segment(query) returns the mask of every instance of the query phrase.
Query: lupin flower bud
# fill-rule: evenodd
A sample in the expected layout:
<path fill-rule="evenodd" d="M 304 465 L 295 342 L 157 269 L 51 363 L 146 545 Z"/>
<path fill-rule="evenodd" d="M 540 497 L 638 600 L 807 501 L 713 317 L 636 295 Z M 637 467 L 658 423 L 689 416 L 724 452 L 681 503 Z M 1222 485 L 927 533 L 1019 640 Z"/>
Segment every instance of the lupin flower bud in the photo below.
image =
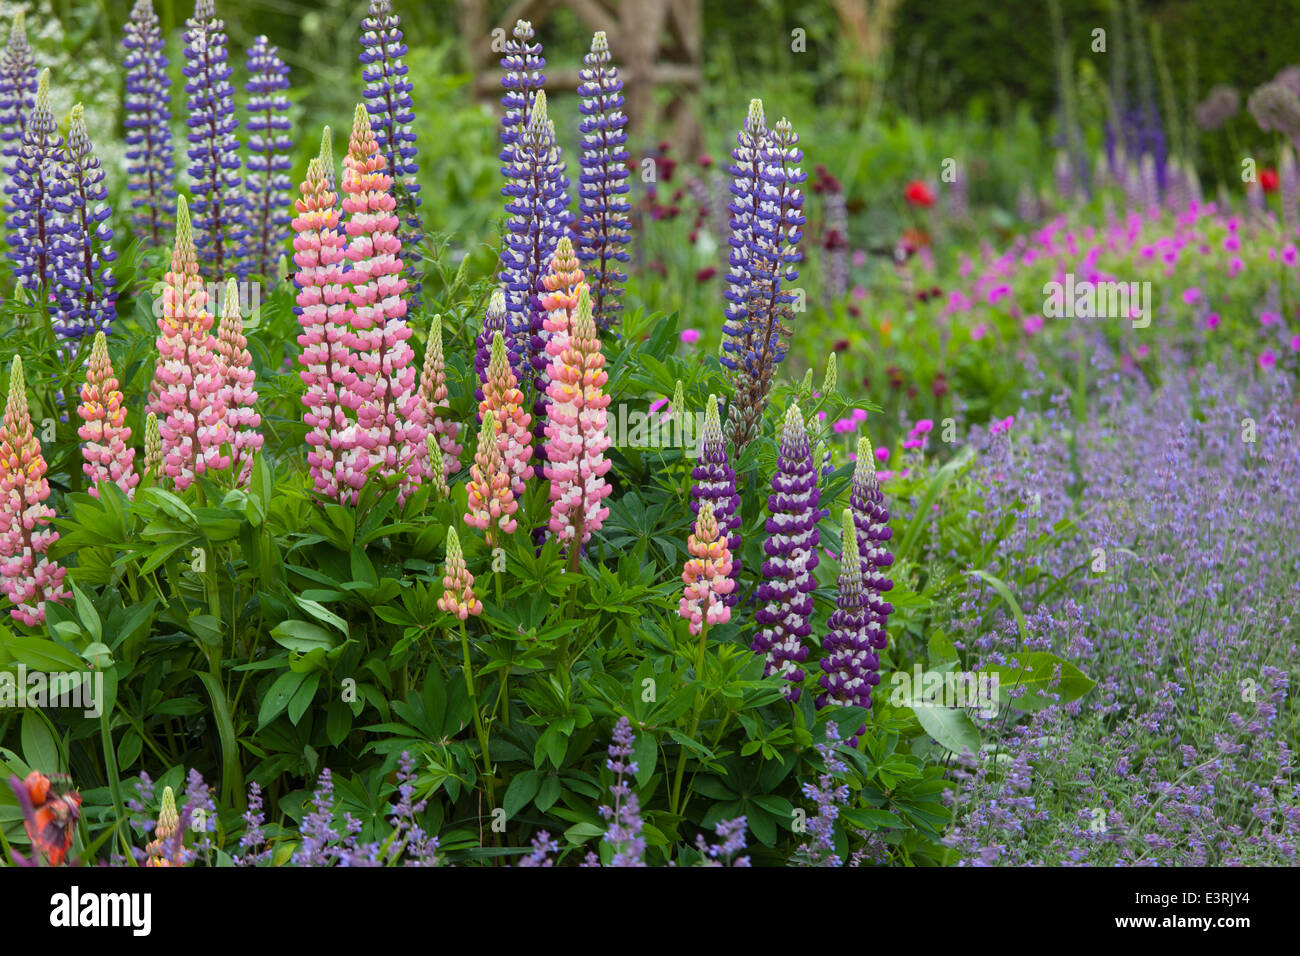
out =
<path fill-rule="evenodd" d="M 867 593 L 867 605 L 873 616 L 868 626 L 871 646 L 882 650 L 887 644 L 887 622 L 893 608 L 882 596 L 893 588 L 893 581 L 879 571 L 893 564 L 893 556 L 884 544 L 893 536 L 889 523 L 890 516 L 875 474 L 875 460 L 870 441 L 864 436 L 859 439 L 855 471 L 851 488 L 850 501 L 861 555 L 860 560 L 863 583 Z"/>
<path fill-rule="evenodd" d="M 593 312 L 600 332 L 611 329 L 621 309 L 619 300 L 626 277 L 616 264 L 629 262 L 629 255 L 623 248 L 628 242 L 628 161 L 621 81 L 611 59 L 605 32 L 599 30 L 593 37 L 590 53 L 584 58 L 584 69 L 580 69 L 577 93 L 582 99 L 579 109 L 583 116 L 579 187 L 578 258 L 585 264 L 592 290 Z"/>
<path fill-rule="evenodd" d="M 327 189 L 332 192 L 337 192 L 337 173 L 332 141 L 332 133 L 330 125 L 323 126 L 320 150 L 318 156 L 323 168 Z"/>
<path fill-rule="evenodd" d="M 115 254 L 111 246 L 113 231 L 109 221 L 112 214 L 104 172 L 89 139 L 82 105 L 77 103 L 72 110 L 64 161 L 60 165 L 52 187 L 53 207 L 62 217 L 61 234 L 54 245 L 58 286 L 58 302 L 54 328 L 60 335 L 76 338 L 99 331 L 108 332 L 116 315 L 115 279 L 112 270 Z"/>
<path fill-rule="evenodd" d="M 58 236 L 61 230 L 54 204 L 58 165 L 62 157 L 62 141 L 49 105 L 49 69 L 40 72 L 34 103 L 23 130 L 19 152 L 15 159 L 13 176 L 4 188 L 10 199 L 6 226 L 9 236 L 9 255 L 15 264 L 14 272 L 16 284 L 30 289 L 37 303 L 45 307 L 57 287 L 56 266 Z"/>
<path fill-rule="evenodd" d="M 460 433 L 461 424 L 450 419 L 446 405 L 448 394 L 446 378 L 441 315 L 436 313 L 432 320 L 418 395 L 421 420 L 426 424 L 429 438 L 434 441 L 426 447 L 440 449 L 436 455 L 423 454 L 417 464 L 422 473 L 431 477 L 441 474 L 444 489 L 447 477 L 455 474 L 460 468 L 459 457 L 463 449 L 457 440 Z"/>
<path fill-rule="evenodd" d="M 823 643 L 825 655 L 819 662 L 822 673 L 818 681 L 824 692 L 815 700 L 818 708 L 831 704 L 846 706 L 870 707 L 872 688 L 879 683 L 879 660 L 871 640 L 870 627 L 872 616 L 864 586 L 853 514 L 847 507 L 842 514 L 842 547 L 836 609 L 830 616 L 827 636 Z M 862 725 L 850 742 L 850 746 L 857 747 L 857 737 L 866 732 Z"/>
<path fill-rule="evenodd" d="M 19 154 L 27 120 L 35 104 L 38 72 L 27 37 L 24 11 L 20 8 L 15 14 L 5 50 L 0 55 L 0 138 L 3 142 L 3 168 L 7 178 L 13 175 L 15 161 Z"/>
<path fill-rule="evenodd" d="M 484 608 L 473 592 L 474 579 L 467 568 L 458 534 L 454 526 L 448 528 L 445 571 L 443 580 L 444 594 L 437 602 L 438 609 L 454 615 L 464 622 L 470 615 L 479 616 Z"/>
<path fill-rule="evenodd" d="M 21 357 L 15 356 L 12 367 L 8 397 L 0 430 L 0 550 L 0 588 L 15 606 L 9 611 L 13 618 L 30 627 L 44 624 L 46 601 L 63 601 L 68 595 L 62 585 L 67 570 L 45 556 L 48 548 L 60 535 L 48 526 L 55 513 L 45 502 L 51 492 L 45 475 L 47 468 L 30 418 Z"/>
<path fill-rule="evenodd" d="M 430 477 L 434 500 L 439 501 L 447 499 L 451 495 L 444 470 L 434 467 Z M 438 445 L 438 436 L 432 431 L 426 435 L 426 460 L 435 462 L 441 457 L 442 453 Z"/>
<path fill-rule="evenodd" d="M 257 37 L 247 51 L 247 109 L 248 153 L 245 183 L 247 224 L 241 253 L 240 276 L 246 279 L 251 275 L 270 278 L 288 237 L 291 218 L 288 211 L 291 183 L 287 174 L 292 164 L 288 154 L 293 148 L 288 115 L 289 102 L 283 92 L 289 88 L 288 69 L 275 48 L 264 35 Z"/>
<path fill-rule="evenodd" d="M 181 864 L 181 848 L 184 834 L 180 832 L 180 817 L 177 811 L 173 789 L 168 785 L 163 791 L 159 815 L 153 834 L 154 838 L 146 846 L 146 867 L 170 867 Z"/>
<path fill-rule="evenodd" d="M 163 460 L 161 439 L 157 415 L 150 411 L 146 417 L 144 471 L 151 477 L 153 481 L 157 482 L 162 474 Z"/>
<path fill-rule="evenodd" d="M 684 387 L 681 379 L 677 379 L 675 383 L 674 392 L 670 404 L 669 415 L 680 424 L 684 424 L 686 413 L 684 391 Z"/>
<path fill-rule="evenodd" d="M 837 365 L 836 354 L 832 351 L 829 356 L 824 379 L 821 390 L 824 395 L 829 395 L 834 392 L 837 382 Z"/>
<path fill-rule="evenodd" d="M 151 0 L 137 0 L 124 28 L 123 45 L 125 49 L 126 91 L 123 105 L 128 181 L 135 229 L 157 246 L 161 245 L 174 213 L 175 197 L 170 103 L 169 60 L 165 52 L 165 42 Z"/>
<path fill-rule="evenodd" d="M 485 532 L 488 546 L 496 545 L 499 533 L 513 534 L 518 524 L 513 516 L 518 506 L 511 488 L 510 473 L 503 463 L 497 439 L 495 418 L 486 414 L 480 425 L 477 448 L 467 487 L 468 496 L 465 523 Z"/>
<path fill-rule="evenodd" d="M 697 515 L 704 505 L 709 505 L 727 541 L 732 558 L 731 579 L 738 583 L 741 569 L 740 500 L 737 490 L 734 470 L 731 466 L 722 432 L 716 395 L 709 395 L 701 437 L 701 451 L 698 462 L 692 470 L 691 509 Z M 727 592 L 723 599 L 729 606 L 734 606 L 739 598 L 738 587 Z"/>
<path fill-rule="evenodd" d="M 550 356 L 547 416 L 547 452 L 544 473 L 550 481 L 551 514 L 549 524 L 552 534 L 572 547 L 576 538 L 579 546 L 589 540 L 591 533 L 601 528 L 610 510 L 601 503 L 614 490 L 604 478 L 612 463 L 604 455 L 610 444 L 606 410 L 611 398 L 603 392 L 608 378 L 594 320 L 588 286 L 578 285 L 578 305 L 569 323 L 564 323 L 565 309 L 554 310 L 547 321 L 552 336 L 546 345 Z"/>
<path fill-rule="evenodd" d="M 85 382 L 80 389 L 81 403 L 76 410 L 84 423 L 78 430 L 78 436 L 82 440 L 83 470 L 88 482 L 88 494 L 99 497 L 98 483 L 115 482 L 128 497 L 132 497 L 139 478 L 134 469 L 135 450 L 130 444 L 131 430 L 126 424 L 126 410 L 123 396 L 109 357 L 104 332 L 98 332 L 95 337 Z"/>
<path fill-rule="evenodd" d="M 525 489 L 525 482 L 533 477 L 534 469 L 530 463 L 532 435 L 530 429 L 531 417 L 522 407 L 524 397 L 508 361 L 504 339 L 498 331 L 494 334 L 488 374 L 483 384 L 484 399 L 479 403 L 479 414 L 484 421 L 494 420 L 502 463 L 510 474 L 512 491 L 515 498 L 521 497 Z"/>
<path fill-rule="evenodd" d="M 728 599 L 735 589 L 735 582 L 732 578 L 732 560 L 726 537 L 721 535 L 711 504 L 706 502 L 701 505 L 695 523 L 694 533 L 688 537 L 688 550 L 692 557 L 686 561 L 682 576 L 686 586 L 679 604 L 678 615 L 688 620 L 689 633 L 697 636 L 705 625 L 712 626 L 730 621 L 731 612 Z"/>
<path fill-rule="evenodd" d="M 750 648 L 766 657 L 765 675 L 776 674 L 789 682 L 784 692 L 791 701 L 799 699 L 804 673 L 799 665 L 807 658 L 808 649 L 803 642 L 810 635 L 813 610 L 812 592 L 817 584 L 812 572 L 817 567 L 819 536 L 817 523 L 821 515 L 817 479 L 803 420 L 797 405 L 792 405 L 787 413 L 768 508 L 771 515 L 765 524 L 769 536 L 764 546 L 768 559 L 762 564 L 763 579 L 756 594 L 761 606 L 754 617 L 759 629 Z"/>
<path fill-rule="evenodd" d="M 227 286 L 217 338 L 216 349 L 223 382 L 217 401 L 224 411 L 226 433 L 230 439 L 237 485 L 245 485 L 250 478 L 253 458 L 264 442 L 259 430 L 261 416 L 256 410 L 257 394 L 251 355 L 248 350 L 240 309 L 238 286 L 233 278 Z"/>

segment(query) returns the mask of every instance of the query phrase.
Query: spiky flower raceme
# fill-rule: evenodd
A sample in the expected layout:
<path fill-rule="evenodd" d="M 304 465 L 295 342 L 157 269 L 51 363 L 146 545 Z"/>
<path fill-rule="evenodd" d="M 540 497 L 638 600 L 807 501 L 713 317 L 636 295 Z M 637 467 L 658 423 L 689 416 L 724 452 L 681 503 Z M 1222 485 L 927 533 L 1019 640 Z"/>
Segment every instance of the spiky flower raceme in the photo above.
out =
<path fill-rule="evenodd" d="M 65 153 L 53 189 L 53 206 L 62 218 L 62 227 L 55 245 L 58 288 L 55 329 L 61 336 L 78 337 L 100 331 L 108 332 L 116 315 L 116 295 L 112 263 L 115 257 L 111 244 L 114 235 L 109 220 L 112 214 L 103 168 L 91 145 L 81 104 L 73 107 Z"/>
<path fill-rule="evenodd" d="M 567 236 L 562 236 L 556 246 L 556 250 L 540 283 L 537 301 L 544 315 L 538 340 L 541 344 L 541 357 L 546 360 L 542 372 L 533 380 L 538 392 L 533 407 L 535 423 L 534 431 L 538 443 L 534 450 L 541 462 L 547 459 L 546 432 L 546 420 L 550 401 L 547 394 L 549 387 L 548 369 L 556 354 L 550 350 L 557 329 L 569 335 L 579 301 L 578 288 L 585 283 L 585 275 L 575 254 L 572 240 Z"/>
<path fill-rule="evenodd" d="M 740 533 L 741 524 L 740 499 L 737 489 L 735 472 L 731 465 L 722 432 L 716 395 L 709 395 L 701 437 L 701 451 L 698 462 L 692 470 L 691 509 L 697 515 L 705 504 L 711 507 L 714 517 L 726 538 L 726 542 L 732 555 L 731 579 L 738 584 L 742 564 L 739 552 L 742 541 Z M 724 601 L 729 607 L 735 605 L 739 598 L 738 586 L 725 593 Z"/>
<path fill-rule="evenodd" d="M 449 393 L 447 389 L 441 314 L 435 314 L 432 321 L 418 395 L 420 412 L 419 417 L 428 427 L 428 437 L 435 440 L 427 448 L 437 448 L 437 455 L 421 454 L 418 464 L 424 474 L 430 477 L 441 475 L 444 481 L 460 469 L 459 458 L 463 450 L 458 441 L 461 425 L 450 418 L 446 403 Z"/>
<path fill-rule="evenodd" d="M 711 504 L 706 501 L 700 507 L 695 523 L 694 533 L 688 538 L 688 550 L 692 557 L 686 561 L 682 576 L 686 587 L 680 600 L 678 614 L 689 622 L 689 632 L 693 635 L 699 634 L 703 627 L 724 623 L 730 620 L 731 610 L 727 600 L 735 590 L 731 554 L 726 537 L 722 535 Z"/>
<path fill-rule="evenodd" d="M 163 472 L 163 462 L 161 438 L 157 415 L 149 411 L 146 416 L 145 439 L 144 445 L 145 449 L 144 468 L 145 474 L 149 475 L 154 482 L 158 481 Z"/>
<path fill-rule="evenodd" d="M 486 415 L 480 425 L 477 447 L 467 487 L 467 509 L 465 523 L 486 533 L 486 540 L 490 546 L 497 543 L 499 533 L 512 534 L 518 525 L 513 516 L 518 506 L 511 488 L 510 474 L 503 461 L 497 439 L 495 418 Z"/>
<path fill-rule="evenodd" d="M 387 171 L 392 178 L 392 192 L 403 221 L 398 235 L 403 247 L 413 250 L 422 239 L 422 226 L 418 209 L 420 205 L 416 141 L 411 93 L 413 85 L 407 77 L 408 69 L 402 58 L 408 53 L 401 29 L 401 17 L 393 13 L 390 0 L 370 0 L 368 14 L 362 21 L 360 61 L 363 67 L 364 97 L 380 151 L 385 158 Z M 414 261 L 408 264 L 408 298 L 417 301 L 420 287 L 413 273 Z"/>
<path fill-rule="evenodd" d="M 256 411 L 257 391 L 241 315 L 237 282 L 230 279 L 225 293 L 216 343 L 216 349 L 222 384 L 216 400 L 223 412 L 232 452 L 232 463 L 238 485 L 246 484 L 251 474 L 253 457 L 262 446 L 263 437 L 258 430 L 261 423 L 260 414 Z"/>
<path fill-rule="evenodd" d="M 44 503 L 49 495 L 46 467 L 31 421 L 21 359 L 16 356 L 13 361 L 8 398 L 0 431 L 0 535 L 0 586 L 14 606 L 10 612 L 13 618 L 29 626 L 44 624 L 46 601 L 63 601 L 67 596 L 62 583 L 67 570 L 45 557 L 48 548 L 59 536 L 49 526 L 55 512 Z"/>
<path fill-rule="evenodd" d="M 464 622 L 470 615 L 477 616 L 483 612 L 483 605 L 475 596 L 473 589 L 474 578 L 468 570 L 457 531 L 454 526 L 449 528 L 447 537 L 445 573 L 443 578 L 444 594 L 437 602 L 438 609 L 454 615 Z"/>
<path fill-rule="evenodd" d="M 327 125 L 323 127 L 320 150 L 318 156 L 323 168 L 326 187 L 330 192 L 337 192 L 337 173 L 333 147 L 331 126 Z"/>
<path fill-rule="evenodd" d="M 444 470 L 435 467 L 430 477 L 434 501 L 446 500 L 451 495 Z M 438 435 L 430 431 L 426 436 L 425 461 L 437 461 L 442 452 L 438 444 Z"/>
<path fill-rule="evenodd" d="M 0 139 L 3 143 L 3 168 L 7 178 L 12 175 L 15 161 L 21 149 L 23 132 L 28 118 L 35 103 L 38 73 L 26 33 L 25 12 L 21 9 L 15 14 L 6 47 L 0 54 Z"/>
<path fill-rule="evenodd" d="M 420 420 L 415 378 L 414 352 L 408 342 L 412 332 L 406 321 L 405 280 L 402 276 L 402 246 L 396 235 L 398 220 L 383 155 L 379 152 L 365 106 L 357 105 L 343 179 L 343 211 L 349 216 L 346 225 L 350 266 L 345 275 L 352 304 L 352 361 L 355 380 L 349 387 L 357 413 L 357 441 L 383 477 L 401 476 L 402 498 L 419 484 L 419 477 L 409 466 L 415 449 L 424 442 L 425 427 Z"/>
<path fill-rule="evenodd" d="M 894 560 L 885 543 L 893 536 L 889 524 L 890 516 L 875 473 L 875 459 L 870 442 L 864 435 L 859 441 L 850 498 L 860 555 L 861 571 L 871 617 L 868 628 L 871 645 L 878 650 L 885 648 L 887 641 L 887 622 L 893 608 L 882 596 L 893 588 L 893 581 L 881 573 L 881 569 L 892 565 Z"/>
<path fill-rule="evenodd" d="M 168 77 L 169 59 L 165 53 L 165 41 L 151 0 L 137 0 L 124 28 L 123 47 L 127 50 L 124 62 L 125 72 L 124 122 L 128 179 L 134 228 L 157 246 L 161 244 L 174 212 L 173 155 L 171 131 L 170 88 Z"/>
<path fill-rule="evenodd" d="M 287 209 L 291 185 L 288 174 L 291 164 L 289 153 L 293 146 L 288 115 L 289 102 L 283 92 L 289 88 L 288 69 L 275 48 L 264 35 L 257 37 L 247 51 L 247 108 L 248 154 L 245 184 L 246 226 L 240 264 L 240 274 L 244 277 L 255 275 L 270 279 L 274 276 L 278 259 L 288 237 L 291 218 Z"/>
<path fill-rule="evenodd" d="M 830 616 L 828 632 L 823 644 L 825 655 L 820 661 L 821 674 L 819 682 L 823 691 L 815 701 L 818 708 L 834 703 L 845 706 L 870 707 L 872 688 L 879 683 L 879 660 L 872 642 L 870 627 L 873 617 L 864 586 L 856 532 L 852 510 L 845 508 L 842 517 L 842 547 L 836 609 Z M 864 725 L 857 732 L 857 736 L 866 732 Z M 856 735 L 849 744 L 857 747 Z"/>
<path fill-rule="evenodd" d="M 526 481 L 533 477 L 535 471 L 530 463 L 532 452 L 531 416 L 523 408 L 524 397 L 509 363 L 503 336 L 498 331 L 493 338 L 490 363 L 483 385 L 484 398 L 479 404 L 479 413 L 482 421 L 494 421 L 501 460 L 509 474 L 513 495 L 517 499 L 523 495 Z"/>
<path fill-rule="evenodd" d="M 135 450 L 131 445 L 131 430 L 126 424 L 125 401 L 109 358 L 105 334 L 101 331 L 96 334 L 87 371 L 87 378 L 80 391 L 81 401 L 77 411 L 84 424 L 78 430 L 78 436 L 82 440 L 83 470 L 88 482 L 88 492 L 95 497 L 99 496 L 97 485 L 102 482 L 114 482 L 131 498 L 140 478 L 134 471 Z"/>
<path fill-rule="evenodd" d="M 767 127 L 761 99 L 753 99 L 732 151 L 731 186 L 729 250 L 725 311 L 720 358 L 724 366 L 735 374 L 742 369 L 747 349 L 752 279 L 751 262 L 755 245 L 755 227 L 762 198 L 762 157 L 771 134 Z"/>
<path fill-rule="evenodd" d="M 572 313 L 557 307 L 547 318 L 549 366 L 545 476 L 549 479 L 551 507 L 549 530 L 570 547 L 587 542 L 593 532 L 601 528 L 610 511 L 602 502 L 614 489 L 604 478 L 612 463 L 604 456 L 611 442 L 607 429 L 607 408 L 611 398 L 603 391 L 608 378 L 593 315 L 591 297 L 585 283 L 578 286 L 578 304 Z"/>
<path fill-rule="evenodd" d="M 56 275 L 57 237 L 60 229 L 54 204 L 58 165 L 62 158 L 62 141 L 49 105 L 49 69 L 40 72 L 34 104 L 24 125 L 19 152 L 15 158 L 13 175 L 4 187 L 10 198 L 6 225 L 9 236 L 9 255 L 15 264 L 15 282 L 30 291 L 38 303 L 46 306 L 57 287 Z"/>
<path fill-rule="evenodd" d="M 605 32 L 599 30 L 593 37 L 590 53 L 584 58 L 585 67 L 579 71 L 578 95 L 583 98 L 579 108 L 584 118 L 579 128 L 582 135 L 580 163 L 579 220 L 577 229 L 578 259 L 585 264 L 592 289 L 593 311 L 599 330 L 610 330 L 622 308 L 619 300 L 626 277 L 616 264 L 629 262 L 629 255 L 622 247 L 628 243 L 628 161 L 621 81 L 611 59 Z"/>
<path fill-rule="evenodd" d="M 350 342 L 351 303 L 345 283 L 346 240 L 339 226 L 340 215 L 337 196 L 329 186 L 327 170 L 318 158 L 309 163 L 306 180 L 300 185 L 301 196 L 295 203 L 296 217 L 293 221 L 296 298 L 299 313 L 300 377 L 305 385 L 303 418 L 309 429 L 306 438 L 310 473 L 316 492 L 343 503 L 352 502 L 365 477 L 366 463 L 357 468 L 355 443 L 344 399 L 353 375 Z"/>
<path fill-rule="evenodd" d="M 170 270 L 164 275 L 161 314 L 158 320 L 157 363 L 148 411 L 158 414 L 164 472 L 182 492 L 200 472 L 228 468 L 230 460 L 221 454 L 221 445 L 230 440 L 220 401 L 224 378 L 212 333 L 213 317 L 206 307 L 208 296 L 198 270 L 194 238 L 187 205 L 183 196 L 178 198 L 176 237 Z"/>
<path fill-rule="evenodd" d="M 224 275 L 234 266 L 245 230 L 243 197 L 241 191 L 238 122 L 236 118 L 224 22 L 216 17 L 213 0 L 197 0 L 193 17 L 186 21 L 184 74 L 187 99 L 188 150 L 196 246 L 202 260 L 216 276 Z"/>
<path fill-rule="evenodd" d="M 519 368 L 519 353 L 513 346 L 513 340 L 510 336 L 509 321 L 504 288 L 492 290 L 485 314 L 482 329 L 475 339 L 475 368 L 477 385 L 475 389 L 475 400 L 481 402 L 483 398 L 482 383 L 486 378 L 494 334 L 500 332 L 507 340 L 508 359 L 512 368 Z"/>
<path fill-rule="evenodd" d="M 504 71 L 502 85 L 505 90 L 501 100 L 504 112 L 499 132 L 502 149 L 499 156 L 504 177 L 510 179 L 509 169 L 516 161 L 516 150 L 526 129 L 536 93 L 542 90 L 546 80 L 542 70 L 545 64 L 540 43 L 533 43 L 534 31 L 530 21 L 518 20 L 513 28 L 511 37 L 505 41 L 501 66 Z"/>
<path fill-rule="evenodd" d="M 146 861 L 144 866 L 154 868 L 167 868 L 184 865 L 183 840 L 184 835 L 181 829 L 181 819 L 176 806 L 175 797 L 172 787 L 166 786 L 162 795 L 159 815 L 153 833 L 153 838 L 145 847 Z"/>
<path fill-rule="evenodd" d="M 750 647 L 766 657 L 765 675 L 775 673 L 787 681 L 786 696 L 793 701 L 799 698 L 804 673 L 799 666 L 809 654 L 803 640 L 810 634 L 813 611 L 814 570 L 818 563 L 819 534 L 817 524 L 821 515 L 816 471 L 799 406 L 793 404 L 787 412 L 768 506 L 770 515 L 765 526 L 769 536 L 764 546 L 767 558 L 762 567 L 763 579 L 756 594 L 761 606 L 754 617 L 759 628 Z"/>

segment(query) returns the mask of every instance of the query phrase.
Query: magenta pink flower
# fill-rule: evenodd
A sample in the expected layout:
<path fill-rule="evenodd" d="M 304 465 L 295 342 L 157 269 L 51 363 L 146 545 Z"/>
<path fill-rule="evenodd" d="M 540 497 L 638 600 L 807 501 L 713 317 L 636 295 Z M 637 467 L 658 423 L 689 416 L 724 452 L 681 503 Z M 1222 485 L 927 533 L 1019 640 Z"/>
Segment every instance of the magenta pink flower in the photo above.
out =
<path fill-rule="evenodd" d="M 1200 301 L 1202 297 L 1201 290 L 1195 287 L 1192 287 L 1185 290 L 1182 295 L 1183 301 L 1187 304 L 1194 304 Z"/>
<path fill-rule="evenodd" d="M 1290 340 L 1290 348 L 1294 351 L 1300 351 L 1300 334 L 1292 336 Z"/>
<path fill-rule="evenodd" d="M 701 333 L 696 329 L 685 329 L 680 333 L 680 338 L 683 343 L 689 345 L 697 343 L 701 337 Z"/>
<path fill-rule="evenodd" d="M 885 462 L 890 456 L 890 450 L 886 447 L 879 447 L 875 449 L 875 456 L 878 461 Z"/>
<path fill-rule="evenodd" d="M 133 468 L 135 450 L 131 445 L 131 430 L 126 424 L 126 410 L 123 396 L 109 358 L 105 336 L 102 331 L 96 334 L 85 381 L 80 390 L 81 402 L 77 410 L 84 423 L 78 430 L 78 436 L 82 440 L 83 470 L 88 482 L 88 493 L 99 498 L 98 483 L 114 482 L 131 498 L 139 479 Z"/>
<path fill-rule="evenodd" d="M 1221 320 L 1220 315 L 1216 312 L 1210 312 L 1205 319 L 1205 325 L 1207 329 L 1212 330 L 1216 329 L 1219 327 Z"/>
<path fill-rule="evenodd" d="M 1275 353 L 1271 350 L 1266 349 L 1258 356 L 1257 363 L 1260 368 L 1265 371 L 1270 370 L 1275 367 L 1277 359 Z"/>

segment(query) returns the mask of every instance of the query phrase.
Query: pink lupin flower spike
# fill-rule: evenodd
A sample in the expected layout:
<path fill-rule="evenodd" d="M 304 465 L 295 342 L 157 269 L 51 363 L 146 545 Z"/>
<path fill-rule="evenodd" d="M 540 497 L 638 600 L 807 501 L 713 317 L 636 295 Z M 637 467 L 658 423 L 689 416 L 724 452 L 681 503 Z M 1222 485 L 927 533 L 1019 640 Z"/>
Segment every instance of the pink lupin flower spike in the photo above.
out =
<path fill-rule="evenodd" d="M 45 463 L 31 423 L 21 358 L 14 356 L 8 398 L 0 428 L 0 520 L 0 588 L 14 605 L 10 612 L 13 618 L 29 626 L 42 625 L 45 620 L 46 601 L 60 602 L 68 596 L 62 585 L 67 569 L 45 557 L 48 548 L 60 535 L 48 526 L 55 513 L 45 502 L 50 493 Z"/>
<path fill-rule="evenodd" d="M 735 581 L 731 580 L 732 560 L 726 537 L 720 534 L 711 502 L 702 502 L 696 519 L 694 531 L 688 538 L 688 550 L 692 557 L 685 562 L 682 578 L 686 586 L 679 604 L 679 615 L 687 620 L 690 634 L 697 636 L 706 624 L 711 627 L 729 621 L 731 612 L 724 599 L 735 588 Z"/>
<path fill-rule="evenodd" d="M 530 429 L 531 415 L 523 410 L 524 397 L 509 361 L 504 339 L 500 332 L 494 332 L 490 361 L 483 385 L 484 397 L 479 406 L 480 415 L 485 420 L 495 420 L 497 440 L 502 460 L 509 473 L 513 495 L 517 499 L 524 494 L 526 481 L 533 477 L 534 469 L 530 463 L 532 435 Z"/>
<path fill-rule="evenodd" d="M 483 605 L 476 597 L 473 590 L 474 578 L 467 568 L 459 538 L 455 527 L 449 527 L 446 548 L 445 574 L 443 578 L 444 594 L 437 602 L 438 609 L 456 616 L 464 622 L 470 615 L 477 616 L 483 612 Z"/>
<path fill-rule="evenodd" d="M 83 471 L 88 481 L 88 493 L 99 498 L 98 483 L 115 482 L 128 497 L 132 497 L 139 478 L 134 469 L 135 450 L 131 445 L 131 430 L 126 424 L 126 412 L 123 395 L 109 358 L 105 336 L 102 331 L 96 334 L 85 381 L 80 390 L 81 403 L 76 410 L 84 423 L 77 431 L 82 443 Z"/>
<path fill-rule="evenodd" d="M 601 503 L 613 490 L 604 477 L 612 464 L 604 455 L 610 444 L 606 410 L 611 398 L 602 391 L 608 379 L 592 312 L 592 303 L 586 283 L 577 286 L 577 304 L 570 318 L 565 310 L 558 307 L 547 321 L 552 333 L 546 347 L 552 359 L 548 368 L 547 447 L 545 474 L 550 481 L 551 514 L 548 528 L 565 543 L 579 536 L 579 544 L 588 541 L 592 532 L 600 529 L 610 510 Z"/>
<path fill-rule="evenodd" d="M 429 436 L 435 436 L 443 471 L 444 480 L 455 474 L 460 468 L 459 458 L 463 450 L 458 441 L 461 425 L 449 418 L 446 403 L 448 396 L 443 345 L 441 315 L 435 314 L 432 320 L 419 391 L 420 418 L 427 425 Z M 429 465 L 429 454 L 420 455 L 419 464 L 423 473 L 432 478 L 433 470 Z"/>
<path fill-rule="evenodd" d="M 246 485 L 251 474 L 253 457 L 263 444 L 263 437 L 258 430 L 262 421 L 255 407 L 258 396 L 255 386 L 255 378 L 240 311 L 238 283 L 232 278 L 228 283 L 217 338 L 216 348 L 223 381 L 218 401 L 224 412 L 227 431 L 231 438 L 232 462 L 238 487 Z"/>
<path fill-rule="evenodd" d="M 464 523 L 485 532 L 488 546 L 496 545 L 499 531 L 509 535 L 515 531 L 518 522 L 512 517 L 518 507 L 511 488 L 510 475 L 501 457 L 494 420 L 491 416 L 486 416 L 480 426 L 477 448 L 467 488 L 468 500 Z"/>

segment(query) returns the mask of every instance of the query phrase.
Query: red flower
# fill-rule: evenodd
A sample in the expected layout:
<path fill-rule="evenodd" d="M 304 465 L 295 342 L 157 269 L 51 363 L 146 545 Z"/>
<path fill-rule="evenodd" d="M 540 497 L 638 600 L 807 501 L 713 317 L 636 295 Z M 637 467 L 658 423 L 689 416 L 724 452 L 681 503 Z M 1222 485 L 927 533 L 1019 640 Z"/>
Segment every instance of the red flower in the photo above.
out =
<path fill-rule="evenodd" d="M 919 180 L 913 180 L 906 185 L 904 192 L 904 197 L 911 205 L 922 207 L 929 207 L 935 204 L 935 196 L 927 184 Z"/>
<path fill-rule="evenodd" d="M 714 278 L 717 274 L 717 269 L 712 266 L 701 268 L 696 274 L 696 282 L 704 282 Z"/>
<path fill-rule="evenodd" d="M 1279 185 L 1279 177 L 1277 171 L 1272 168 L 1266 168 L 1259 173 L 1259 183 L 1265 192 L 1272 192 L 1277 190 Z"/>

